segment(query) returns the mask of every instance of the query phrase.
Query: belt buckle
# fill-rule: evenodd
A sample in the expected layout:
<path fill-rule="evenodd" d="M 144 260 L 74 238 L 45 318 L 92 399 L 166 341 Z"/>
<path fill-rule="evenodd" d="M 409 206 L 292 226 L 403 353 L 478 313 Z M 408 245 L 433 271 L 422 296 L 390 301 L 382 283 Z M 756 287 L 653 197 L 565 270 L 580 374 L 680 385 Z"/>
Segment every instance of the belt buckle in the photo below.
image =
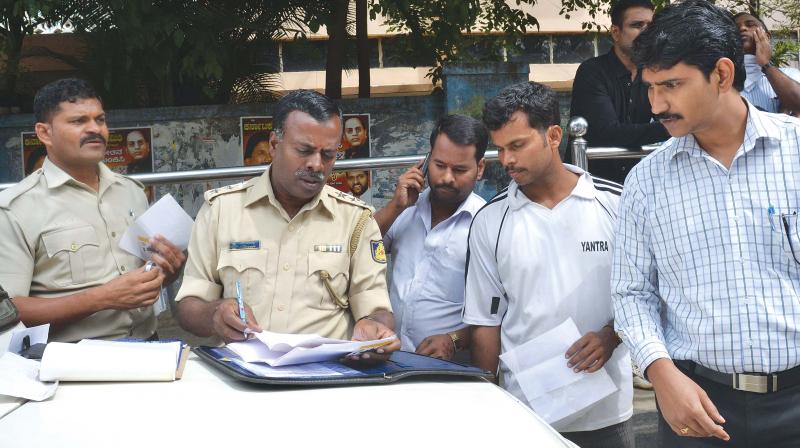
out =
<path fill-rule="evenodd" d="M 777 376 L 773 375 L 734 374 L 733 375 L 733 388 L 737 390 L 763 394 L 769 392 L 769 387 L 768 383 L 771 378 L 773 382 L 773 391 L 777 389 Z"/>

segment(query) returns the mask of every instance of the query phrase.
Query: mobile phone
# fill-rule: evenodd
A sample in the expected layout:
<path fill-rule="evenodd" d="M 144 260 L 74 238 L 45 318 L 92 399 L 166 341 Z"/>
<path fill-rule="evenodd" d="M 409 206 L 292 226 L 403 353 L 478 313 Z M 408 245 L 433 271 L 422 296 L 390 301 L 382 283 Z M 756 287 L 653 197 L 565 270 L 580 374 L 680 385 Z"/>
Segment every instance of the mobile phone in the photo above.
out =
<path fill-rule="evenodd" d="M 428 152 L 425 157 L 421 166 L 421 169 L 424 180 L 428 181 L 427 180 L 429 164 L 430 160 L 431 152 Z"/>

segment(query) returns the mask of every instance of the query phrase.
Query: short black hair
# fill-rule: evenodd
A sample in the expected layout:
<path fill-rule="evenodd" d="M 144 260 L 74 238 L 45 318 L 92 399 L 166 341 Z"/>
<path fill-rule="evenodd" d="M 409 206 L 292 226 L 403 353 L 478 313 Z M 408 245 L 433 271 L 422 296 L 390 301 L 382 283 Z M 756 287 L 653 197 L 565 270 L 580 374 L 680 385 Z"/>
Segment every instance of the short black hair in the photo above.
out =
<path fill-rule="evenodd" d="M 33 108 L 36 121 L 44 123 L 49 122 L 58 110 L 61 103 L 66 102 L 74 103 L 80 100 L 89 99 L 97 99 L 102 105 L 102 100 L 95 90 L 87 81 L 77 78 L 63 78 L 43 86 L 36 94 L 34 99 Z"/>
<path fill-rule="evenodd" d="M 766 26 L 764 22 L 758 15 L 748 12 L 744 11 L 746 12 L 741 12 L 737 13 L 733 16 L 734 24 L 739 17 L 747 15 L 753 17 L 761 26 L 763 30 L 769 34 L 770 34 L 770 32 Z"/>
<path fill-rule="evenodd" d="M 255 147 L 260 143 L 269 141 L 269 133 L 266 131 L 258 131 L 249 137 L 245 151 L 244 158 L 248 158 L 252 157 Z"/>
<path fill-rule="evenodd" d="M 622 28 L 624 15 L 627 10 L 634 7 L 640 7 L 654 10 L 654 4 L 649 0 L 620 0 L 613 3 L 610 10 L 611 24 Z"/>
<path fill-rule="evenodd" d="M 462 146 L 475 145 L 475 159 L 477 163 L 483 158 L 488 144 L 489 137 L 488 132 L 484 124 L 475 118 L 463 115 L 452 114 L 440 118 L 436 124 L 430 136 L 431 151 L 433 150 L 436 140 L 440 134 L 445 134 L 453 142 Z"/>
<path fill-rule="evenodd" d="M 547 86 L 536 82 L 522 82 L 504 88 L 498 95 L 486 102 L 483 109 L 483 121 L 489 130 L 494 131 L 504 126 L 515 112 L 522 111 L 527 115 L 529 126 L 544 133 L 551 125 L 560 125 L 560 118 L 558 98 L 554 90 Z"/>
<path fill-rule="evenodd" d="M 746 77 L 741 38 L 731 13 L 705 0 L 686 0 L 686 1 L 668 6 L 655 14 L 652 24 L 635 39 L 633 46 L 633 62 L 637 65 L 659 70 L 672 68 L 680 62 L 699 68 L 708 80 L 720 58 L 729 58 L 733 63 L 735 68 L 733 86 L 736 90 L 741 91 Z"/>
<path fill-rule="evenodd" d="M 25 166 L 26 166 L 25 174 L 28 175 L 33 172 L 33 168 L 35 164 L 38 160 L 43 158 L 47 156 L 46 150 L 43 148 L 38 148 L 30 152 L 27 158 Z"/>
<path fill-rule="evenodd" d="M 319 122 L 323 122 L 328 120 L 335 115 L 342 119 L 342 111 L 336 102 L 324 95 L 312 90 L 306 90 L 302 89 L 293 91 L 281 98 L 276 107 L 273 120 L 273 131 L 277 134 L 278 138 L 282 138 L 286 119 L 291 112 L 296 111 L 304 112 Z"/>

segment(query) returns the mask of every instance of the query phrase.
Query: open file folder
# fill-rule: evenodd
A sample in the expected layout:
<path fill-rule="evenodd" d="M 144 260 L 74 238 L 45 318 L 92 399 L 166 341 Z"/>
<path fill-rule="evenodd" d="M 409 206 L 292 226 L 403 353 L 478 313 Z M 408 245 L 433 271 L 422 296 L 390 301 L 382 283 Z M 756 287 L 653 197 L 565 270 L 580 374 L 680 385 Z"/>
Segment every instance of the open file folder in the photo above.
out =
<path fill-rule="evenodd" d="M 342 385 L 391 383 L 405 378 L 423 375 L 436 375 L 493 379 L 493 374 L 477 368 L 403 351 L 394 352 L 388 361 L 367 367 L 356 367 L 336 361 L 329 361 L 281 367 L 274 367 L 260 363 L 248 363 L 236 357 L 235 353 L 224 347 L 199 347 L 192 350 L 205 361 L 226 374 L 239 380 L 254 383 L 273 385 L 313 386 L 320 385 Z"/>

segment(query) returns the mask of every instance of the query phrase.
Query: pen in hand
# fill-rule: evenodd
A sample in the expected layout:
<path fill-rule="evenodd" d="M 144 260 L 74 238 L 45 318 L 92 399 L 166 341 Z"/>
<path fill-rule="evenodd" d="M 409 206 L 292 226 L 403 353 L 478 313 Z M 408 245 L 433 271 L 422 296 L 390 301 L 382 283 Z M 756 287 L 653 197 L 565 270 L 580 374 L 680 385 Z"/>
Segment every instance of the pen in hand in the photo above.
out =
<path fill-rule="evenodd" d="M 245 325 L 245 330 L 243 331 L 243 335 L 246 340 L 251 332 L 247 327 L 246 312 L 245 314 L 244 303 L 241 288 L 240 280 L 236 280 L 236 296 L 240 318 Z"/>

